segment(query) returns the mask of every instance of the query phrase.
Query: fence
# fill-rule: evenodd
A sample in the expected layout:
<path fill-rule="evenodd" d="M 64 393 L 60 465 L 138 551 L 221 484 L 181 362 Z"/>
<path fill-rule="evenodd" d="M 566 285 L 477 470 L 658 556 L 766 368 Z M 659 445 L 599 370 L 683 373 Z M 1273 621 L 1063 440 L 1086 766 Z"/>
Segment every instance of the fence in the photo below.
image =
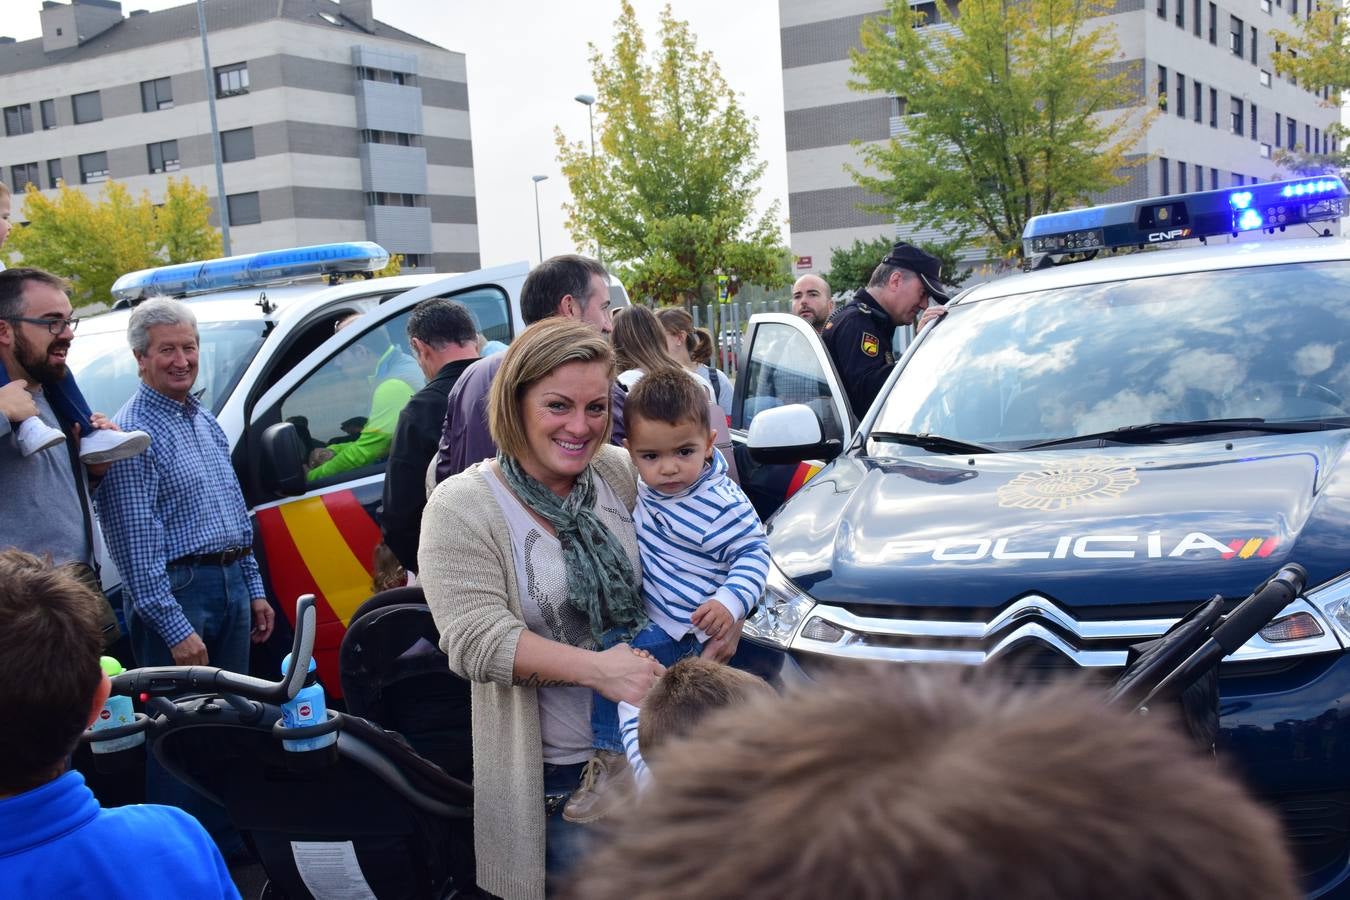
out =
<path fill-rule="evenodd" d="M 753 314 L 767 312 L 791 313 L 791 299 L 786 296 L 773 297 L 762 291 L 748 294 L 744 292 L 725 304 L 709 303 L 685 306 L 692 317 L 696 328 L 704 328 L 714 339 L 714 363 L 717 368 L 734 376 L 742 348 L 742 341 L 746 323 Z"/>

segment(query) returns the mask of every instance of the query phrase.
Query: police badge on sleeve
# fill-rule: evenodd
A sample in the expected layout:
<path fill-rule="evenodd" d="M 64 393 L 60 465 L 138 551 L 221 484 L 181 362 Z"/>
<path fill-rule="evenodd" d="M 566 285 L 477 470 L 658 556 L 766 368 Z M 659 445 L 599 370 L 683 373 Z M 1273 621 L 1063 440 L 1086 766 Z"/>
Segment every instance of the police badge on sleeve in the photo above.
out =
<path fill-rule="evenodd" d="M 878 337 L 870 333 L 864 332 L 861 339 L 861 351 L 870 357 L 877 357 L 879 350 L 879 341 Z"/>

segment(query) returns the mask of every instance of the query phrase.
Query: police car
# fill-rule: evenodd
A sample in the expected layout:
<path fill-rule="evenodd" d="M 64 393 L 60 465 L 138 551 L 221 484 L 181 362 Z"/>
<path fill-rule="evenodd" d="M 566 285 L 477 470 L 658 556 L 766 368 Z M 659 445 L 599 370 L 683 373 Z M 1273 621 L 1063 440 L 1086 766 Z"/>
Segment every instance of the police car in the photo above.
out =
<path fill-rule="evenodd" d="M 370 367 L 357 362 L 381 357 L 391 346 L 408 355 L 406 324 L 415 304 L 432 297 L 449 297 L 466 304 L 487 340 L 508 344 L 524 327 L 519 308 L 519 292 L 529 268 L 525 262 L 454 275 L 410 275 L 330 284 L 343 275 L 379 271 L 390 255 L 376 244 L 358 242 L 318 245 L 165 267 L 126 274 L 114 284 L 114 297 L 126 307 L 157 293 L 185 298 L 197 316 L 200 335 L 199 372 L 194 391 L 218 419 L 231 445 L 234 467 L 254 521 L 255 549 L 273 604 L 292 615 L 295 597 L 309 592 L 318 596 L 319 624 L 315 655 L 329 692 L 340 693 L 336 655 L 350 615 L 372 592 L 373 552 L 381 537 L 378 523 L 385 459 L 307 482 L 294 450 L 343 439 L 352 421 L 368 415 L 371 397 Z M 125 337 L 131 309 L 119 309 L 84 320 L 67 360 L 92 408 L 112 415 L 135 392 L 139 374 Z M 611 306 L 628 304 L 623 287 L 611 278 Z M 361 317 L 335 334 L 335 324 L 355 313 Z M 105 573 L 105 586 L 117 583 L 116 573 Z"/>
<path fill-rule="evenodd" d="M 871 409 L 854 423 L 828 356 L 805 323 L 779 314 L 752 318 L 731 418 L 743 483 L 763 514 L 791 496 L 768 523 L 773 564 L 765 597 L 746 625 L 746 638 L 781 653 L 788 673 L 808 678 L 826 666 L 868 661 L 1016 666 L 1019 671 L 1118 671 L 1129 645 L 1160 635 L 1184 612 L 1216 593 L 1235 601 L 1290 560 L 1308 568 L 1308 589 L 1221 667 L 1221 751 L 1284 817 L 1311 896 L 1332 896 L 1350 890 L 1350 542 L 1350 242 L 1320 233 L 1347 212 L 1347 188 L 1338 178 L 1308 178 L 1173 196 L 1037 217 L 1023 235 L 1027 256 L 1063 263 L 968 289 L 908 348 Z M 1212 244 L 1099 258 L 1120 247 L 1161 246 L 1200 239 Z"/>

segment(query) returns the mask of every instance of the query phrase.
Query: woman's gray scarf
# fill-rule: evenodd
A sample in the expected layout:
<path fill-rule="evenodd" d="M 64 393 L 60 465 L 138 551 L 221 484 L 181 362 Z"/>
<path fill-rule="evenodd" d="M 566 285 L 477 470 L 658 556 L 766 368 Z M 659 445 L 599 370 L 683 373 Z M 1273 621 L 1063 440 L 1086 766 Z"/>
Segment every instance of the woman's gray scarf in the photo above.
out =
<path fill-rule="evenodd" d="M 589 466 L 580 474 L 567 497 L 562 498 L 525 472 L 513 458 L 499 453 L 497 461 L 508 485 L 525 504 L 553 526 L 562 549 L 566 570 L 568 603 L 587 615 L 594 640 L 600 646 L 603 633 L 615 628 L 623 629 L 626 639 L 641 630 L 648 621 L 638 580 L 621 543 L 600 520 L 595 511 L 596 492 L 592 471 Z"/>

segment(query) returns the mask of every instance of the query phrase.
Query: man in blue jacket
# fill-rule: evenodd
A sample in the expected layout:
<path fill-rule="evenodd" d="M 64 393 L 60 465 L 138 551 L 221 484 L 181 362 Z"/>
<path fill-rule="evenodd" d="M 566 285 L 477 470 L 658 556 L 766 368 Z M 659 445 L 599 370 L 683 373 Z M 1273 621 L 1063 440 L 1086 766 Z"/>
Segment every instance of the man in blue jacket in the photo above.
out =
<path fill-rule="evenodd" d="M 5 896 L 143 900 L 159 898 L 239 898 L 221 855 L 205 829 L 187 813 L 172 807 L 141 804 L 103 810 L 78 771 L 68 770 L 68 760 L 82 732 L 96 719 L 109 695 L 110 684 L 99 663 L 102 643 L 96 595 L 70 574 L 20 550 L 0 550 L 0 637 L 0 830 L 0 893 Z"/>

